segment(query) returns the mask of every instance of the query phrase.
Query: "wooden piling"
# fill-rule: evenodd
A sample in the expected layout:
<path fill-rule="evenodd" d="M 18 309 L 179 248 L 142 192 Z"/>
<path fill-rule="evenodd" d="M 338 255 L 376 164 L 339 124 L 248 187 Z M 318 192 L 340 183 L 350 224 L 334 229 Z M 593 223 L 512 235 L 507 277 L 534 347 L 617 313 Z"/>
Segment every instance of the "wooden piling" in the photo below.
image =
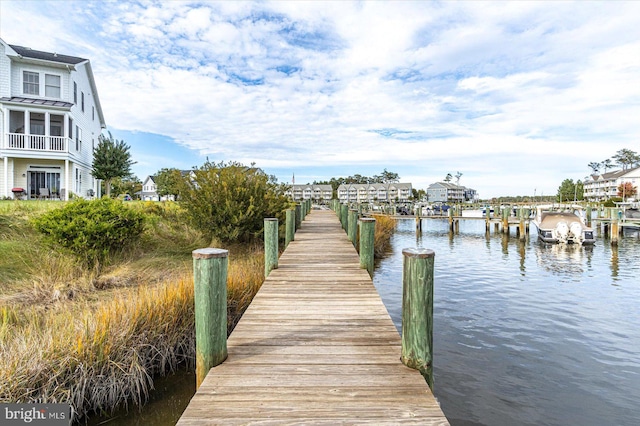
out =
<path fill-rule="evenodd" d="M 370 276 L 373 276 L 374 264 L 374 249 L 375 227 L 376 220 L 373 218 L 361 218 L 359 222 L 360 232 L 360 242 L 359 247 L 360 263 L 360 267 L 367 270 Z"/>
<path fill-rule="evenodd" d="M 403 250 L 403 276 L 402 333 L 402 351 L 401 360 L 406 366 L 419 370 L 425 378 L 431 389 L 433 389 L 432 361 L 433 357 L 433 314 L 434 260 L 435 254 L 433 250 L 427 249 L 408 248 Z"/>
<path fill-rule="evenodd" d="M 340 216 L 340 220 L 342 227 L 345 232 L 347 231 L 348 221 L 348 205 L 346 204 L 342 204 L 341 207 Z"/>
<path fill-rule="evenodd" d="M 285 236 L 285 249 L 289 243 L 295 239 L 295 209 L 286 209 Z"/>
<path fill-rule="evenodd" d="M 302 221 L 302 207 L 300 203 L 295 204 L 295 231 L 296 231 L 301 227 Z"/>
<path fill-rule="evenodd" d="M 454 230 L 453 213 L 453 208 L 449 208 L 448 213 L 449 226 L 449 230 L 452 231 Z"/>
<path fill-rule="evenodd" d="M 354 209 L 350 209 L 348 213 L 348 226 L 347 233 L 349 241 L 351 241 L 355 248 L 357 236 L 357 231 L 358 211 Z"/>
<path fill-rule="evenodd" d="M 502 217 L 503 233 L 509 234 L 509 224 L 510 208 L 505 208 L 502 212 Z"/>
<path fill-rule="evenodd" d="M 227 357 L 227 286 L 228 250 L 213 248 L 205 248 L 192 251 L 194 270 L 195 331 L 196 337 L 196 389 L 198 388 L 211 368 L 223 362 Z"/>
<path fill-rule="evenodd" d="M 278 269 L 278 218 L 264 218 L 264 240 L 265 262 L 264 268 L 265 278 L 268 276 L 272 269 Z"/>
<path fill-rule="evenodd" d="M 619 235 L 619 216 L 615 210 L 613 210 L 611 216 L 611 221 L 610 238 L 611 244 L 612 246 L 616 246 L 618 245 Z"/>
<path fill-rule="evenodd" d="M 486 233 L 489 233 L 490 231 L 490 226 L 491 220 L 490 222 L 491 217 L 490 210 L 490 206 L 486 206 L 485 209 L 485 227 Z"/>

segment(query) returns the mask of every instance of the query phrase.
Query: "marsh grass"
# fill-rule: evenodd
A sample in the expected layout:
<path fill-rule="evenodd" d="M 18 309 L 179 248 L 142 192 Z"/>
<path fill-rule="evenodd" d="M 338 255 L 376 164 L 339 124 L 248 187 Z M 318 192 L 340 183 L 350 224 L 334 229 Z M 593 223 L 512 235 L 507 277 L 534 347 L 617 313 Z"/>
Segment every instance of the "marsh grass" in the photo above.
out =
<path fill-rule="evenodd" d="M 198 234 L 183 223 L 179 206 L 173 204 L 131 203 L 132 208 L 141 209 L 147 216 L 145 233 L 130 249 L 109 259 L 110 264 L 99 277 L 92 271 L 86 271 L 78 261 L 68 254 L 47 247 L 29 225 L 30 218 L 61 203 L 33 203 L 10 202 L 0 204 L 2 242 L 0 250 L 0 266 L 11 266 L 11 271 L 2 275 L 3 283 L 0 299 L 0 403 L 23 402 L 71 403 L 76 420 L 91 412 L 110 413 L 117 407 L 143 404 L 153 386 L 153 377 L 174 371 L 181 364 L 192 365 L 195 356 L 192 265 L 191 250 L 207 246 Z M 232 330 L 263 281 L 263 254 L 259 246 L 238 246 L 227 247 L 230 252 L 228 282 L 228 331 Z"/>
<path fill-rule="evenodd" d="M 376 220 L 374 236 L 374 254 L 375 258 L 382 258 L 390 249 L 390 241 L 392 236 L 396 229 L 397 221 L 389 216 L 385 215 L 372 215 Z"/>

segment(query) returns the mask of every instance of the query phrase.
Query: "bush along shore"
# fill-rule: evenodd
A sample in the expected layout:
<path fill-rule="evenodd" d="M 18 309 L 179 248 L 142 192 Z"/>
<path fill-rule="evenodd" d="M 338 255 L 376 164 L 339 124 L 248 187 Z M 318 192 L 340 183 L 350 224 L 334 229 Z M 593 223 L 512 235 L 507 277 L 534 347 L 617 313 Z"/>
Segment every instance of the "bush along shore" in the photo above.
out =
<path fill-rule="evenodd" d="M 264 254 L 261 242 L 241 237 L 242 242 L 218 241 L 193 228 L 189 210 L 176 203 L 124 202 L 108 200 L 63 202 L 0 202 L 0 280 L 4 285 L 0 291 L 0 403 L 70 403 L 76 422 L 91 413 L 109 414 L 117 408 L 143 405 L 153 387 L 153 376 L 172 373 L 183 364 L 193 369 L 195 354 L 193 285 L 191 251 L 211 245 L 228 249 L 230 254 L 228 281 L 228 332 L 229 334 L 261 286 L 264 276 Z M 381 216 L 377 218 L 375 242 L 377 258 L 386 252 L 395 224 L 393 219 Z M 116 229 L 103 221 L 118 225 Z"/>

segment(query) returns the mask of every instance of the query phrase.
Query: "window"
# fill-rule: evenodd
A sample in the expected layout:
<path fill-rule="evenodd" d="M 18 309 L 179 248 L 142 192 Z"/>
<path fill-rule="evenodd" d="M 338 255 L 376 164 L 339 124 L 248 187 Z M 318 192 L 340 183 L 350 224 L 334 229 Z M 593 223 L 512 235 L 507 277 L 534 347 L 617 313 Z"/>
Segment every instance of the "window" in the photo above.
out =
<path fill-rule="evenodd" d="M 92 121 L 95 121 L 95 108 L 96 107 L 92 106 Z"/>
<path fill-rule="evenodd" d="M 45 97 L 56 98 L 60 99 L 61 95 L 61 77 L 57 75 L 45 74 Z"/>
<path fill-rule="evenodd" d="M 80 194 L 82 189 L 82 173 L 79 168 L 78 170 L 76 167 L 75 172 L 75 190 L 76 194 Z"/>
<path fill-rule="evenodd" d="M 35 72 L 23 71 L 23 93 L 33 95 L 39 95 L 39 74 Z"/>
<path fill-rule="evenodd" d="M 73 119 L 69 117 L 68 124 L 68 129 L 69 133 L 68 137 L 71 139 L 73 139 Z"/>
<path fill-rule="evenodd" d="M 76 124 L 76 151 L 81 151 L 82 147 L 81 134 L 81 130 Z"/>
<path fill-rule="evenodd" d="M 73 94 L 74 98 L 74 104 L 77 104 L 77 84 L 75 81 L 74 84 Z"/>
<path fill-rule="evenodd" d="M 81 109 L 83 113 L 85 110 L 85 109 L 84 92 L 81 92 Z"/>

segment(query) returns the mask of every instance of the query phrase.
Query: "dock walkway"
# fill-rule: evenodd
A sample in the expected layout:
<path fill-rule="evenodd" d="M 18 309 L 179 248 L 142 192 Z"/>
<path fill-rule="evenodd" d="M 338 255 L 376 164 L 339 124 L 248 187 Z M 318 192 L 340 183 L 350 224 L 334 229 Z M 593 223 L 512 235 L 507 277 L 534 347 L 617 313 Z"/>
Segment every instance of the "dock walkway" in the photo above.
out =
<path fill-rule="evenodd" d="M 360 268 L 358 254 L 342 229 L 334 212 L 313 210 L 307 217 L 286 250 L 279 259 L 279 267 L 271 272 L 228 340 L 228 360 L 210 371 L 180 419 L 177 425 L 228 424 L 290 425 L 393 424 L 448 425 L 447 420 L 421 374 L 417 371 L 406 367 L 400 362 L 401 340 L 366 270 Z"/>

